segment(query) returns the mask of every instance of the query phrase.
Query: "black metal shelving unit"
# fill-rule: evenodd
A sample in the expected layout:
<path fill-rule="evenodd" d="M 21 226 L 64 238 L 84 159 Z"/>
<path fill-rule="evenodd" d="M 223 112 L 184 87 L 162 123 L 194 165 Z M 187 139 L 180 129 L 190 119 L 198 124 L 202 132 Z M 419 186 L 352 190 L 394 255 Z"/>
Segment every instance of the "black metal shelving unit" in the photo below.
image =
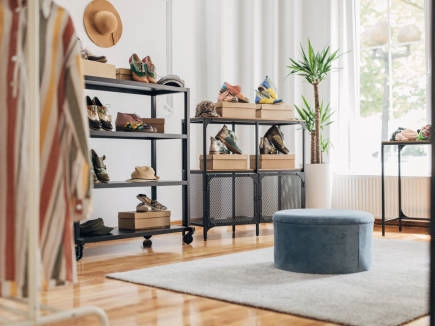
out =
<path fill-rule="evenodd" d="M 190 149 L 189 139 L 190 133 L 190 120 L 189 116 L 190 98 L 190 90 L 187 88 L 168 86 L 157 84 L 149 84 L 138 82 L 90 76 L 85 76 L 85 88 L 90 89 L 111 92 L 146 95 L 150 97 L 151 105 L 150 118 L 156 118 L 156 96 L 180 93 L 184 94 L 184 117 L 181 122 L 181 134 L 107 131 L 99 130 L 100 131 L 90 130 L 90 138 L 107 138 L 117 140 L 144 140 L 151 142 L 150 150 L 151 160 L 151 165 L 157 172 L 157 164 L 156 153 L 158 141 L 167 140 L 181 140 L 182 164 L 182 168 L 181 175 L 179 180 L 162 180 L 130 183 L 125 181 L 112 181 L 108 183 L 98 183 L 93 186 L 97 189 L 108 188 L 151 187 L 151 199 L 157 199 L 157 188 L 167 186 L 180 186 L 182 190 L 182 225 L 173 225 L 167 228 L 131 231 L 125 231 L 114 228 L 111 234 L 99 236 L 84 236 L 80 235 L 80 230 L 79 223 L 75 223 L 74 227 L 76 248 L 76 258 L 79 259 L 83 256 L 83 250 L 85 243 L 97 242 L 104 241 L 137 237 L 144 237 L 143 246 L 150 246 L 152 242 L 150 238 L 154 235 L 181 232 L 184 241 L 187 245 L 193 241 L 194 228 L 190 226 L 190 212 L 189 201 L 190 191 L 189 187 L 190 175 L 189 153 Z"/>
<path fill-rule="evenodd" d="M 401 152 L 405 146 L 416 145 L 431 145 L 431 141 L 383 141 L 381 144 L 381 181 L 382 203 L 382 236 L 386 235 L 385 234 L 385 227 L 388 222 L 398 221 L 398 226 L 400 233 L 402 230 L 402 220 L 409 220 L 430 221 L 432 218 L 412 217 L 408 216 L 403 212 L 402 207 L 402 202 L 401 165 Z M 388 147 L 397 147 L 397 168 L 398 176 L 397 180 L 398 192 L 398 215 L 399 216 L 387 219 L 385 216 L 385 179 L 384 164 L 385 148 Z"/>
<path fill-rule="evenodd" d="M 207 149 L 207 127 L 211 124 L 226 124 L 231 126 L 234 132 L 237 125 L 253 126 L 255 133 L 255 143 L 256 169 L 230 171 L 223 171 L 207 170 L 207 163 L 205 158 L 203 162 L 203 168 L 199 170 L 191 170 L 191 175 L 202 175 L 202 218 L 191 219 L 191 224 L 203 227 L 203 238 L 207 241 L 207 231 L 216 226 L 232 226 L 233 237 L 235 237 L 235 225 L 250 224 L 256 224 L 256 235 L 259 236 L 259 223 L 270 222 L 274 211 L 288 208 L 305 207 L 305 188 L 304 181 L 305 153 L 305 125 L 303 121 L 295 120 L 272 120 L 215 118 L 191 118 L 190 123 L 202 124 L 203 155 L 206 159 Z M 275 124 L 281 126 L 301 126 L 302 158 L 302 167 L 298 169 L 278 170 L 265 170 L 259 169 L 259 126 L 271 126 Z M 237 204 L 240 200 L 244 200 L 244 206 L 250 207 L 249 214 L 237 214 Z M 265 200 L 263 194 L 273 192 L 272 201 Z M 287 199 L 296 193 L 298 198 L 290 203 Z M 238 191 L 243 187 L 250 190 L 248 194 Z M 215 188 L 224 188 L 225 193 L 221 193 Z M 230 197 L 227 204 L 223 197 Z M 220 187 L 215 187 L 213 183 L 220 184 Z M 294 192 L 295 188 L 299 188 L 299 192 Z M 290 184 L 292 189 L 288 188 Z"/>

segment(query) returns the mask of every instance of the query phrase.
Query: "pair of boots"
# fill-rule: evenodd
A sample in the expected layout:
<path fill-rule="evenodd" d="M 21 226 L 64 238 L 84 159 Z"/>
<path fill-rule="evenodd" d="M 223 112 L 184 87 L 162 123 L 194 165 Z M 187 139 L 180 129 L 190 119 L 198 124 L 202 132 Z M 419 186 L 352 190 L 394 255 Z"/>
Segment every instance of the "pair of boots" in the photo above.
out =
<path fill-rule="evenodd" d="M 281 103 L 282 99 L 278 98 L 275 88 L 274 88 L 270 79 L 267 75 L 264 80 L 258 87 L 256 91 L 256 95 L 255 102 L 257 104 L 274 104 Z"/>
<path fill-rule="evenodd" d="M 139 194 L 135 197 L 142 202 L 137 205 L 136 210 L 138 212 L 158 211 L 167 210 L 167 207 L 163 205 L 156 200 L 153 200 L 146 195 L 144 194 Z"/>
<path fill-rule="evenodd" d="M 210 141 L 211 141 L 210 145 L 209 154 L 228 154 L 231 152 L 237 154 L 242 154 L 242 152 L 236 141 L 238 141 L 234 131 L 230 130 L 225 124 L 215 137 L 210 137 Z"/>
<path fill-rule="evenodd" d="M 260 154 L 277 154 L 280 152 L 288 155 L 289 151 L 285 145 L 283 139 L 284 137 L 278 125 L 274 125 L 270 127 L 263 137 L 260 140 L 259 150 L 260 148 Z"/>

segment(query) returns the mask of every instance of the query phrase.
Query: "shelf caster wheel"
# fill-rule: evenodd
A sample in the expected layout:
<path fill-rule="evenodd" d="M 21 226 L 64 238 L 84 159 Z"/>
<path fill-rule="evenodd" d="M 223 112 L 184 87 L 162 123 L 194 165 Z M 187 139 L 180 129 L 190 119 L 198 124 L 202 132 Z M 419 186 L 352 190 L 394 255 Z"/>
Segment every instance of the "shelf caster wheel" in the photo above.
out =
<path fill-rule="evenodd" d="M 152 246 L 152 241 L 149 239 L 145 239 L 143 242 L 143 248 L 147 248 Z"/>
<path fill-rule="evenodd" d="M 83 245 L 76 245 L 75 248 L 76 261 L 79 261 L 83 256 Z"/>
<path fill-rule="evenodd" d="M 187 233 L 189 234 L 185 234 L 183 237 L 183 240 L 185 244 L 189 244 L 192 243 L 193 239 L 193 237 L 191 233 Z"/>

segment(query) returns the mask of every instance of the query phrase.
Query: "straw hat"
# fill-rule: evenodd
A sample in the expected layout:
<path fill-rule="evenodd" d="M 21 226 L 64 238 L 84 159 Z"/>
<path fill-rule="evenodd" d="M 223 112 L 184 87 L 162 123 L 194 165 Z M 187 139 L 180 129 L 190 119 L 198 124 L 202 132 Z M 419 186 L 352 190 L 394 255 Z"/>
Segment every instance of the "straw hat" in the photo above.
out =
<path fill-rule="evenodd" d="M 116 9 L 111 3 L 105 0 L 92 0 L 87 6 L 84 12 L 83 20 L 85 29 L 90 39 L 97 45 L 101 47 L 110 47 L 116 44 L 122 35 L 122 21 Z"/>
<path fill-rule="evenodd" d="M 130 179 L 126 181 L 133 182 L 142 182 L 145 180 L 157 180 L 160 178 L 157 176 L 155 176 L 155 172 L 153 168 L 148 166 L 136 166 L 134 171 L 131 174 L 131 179 Z"/>

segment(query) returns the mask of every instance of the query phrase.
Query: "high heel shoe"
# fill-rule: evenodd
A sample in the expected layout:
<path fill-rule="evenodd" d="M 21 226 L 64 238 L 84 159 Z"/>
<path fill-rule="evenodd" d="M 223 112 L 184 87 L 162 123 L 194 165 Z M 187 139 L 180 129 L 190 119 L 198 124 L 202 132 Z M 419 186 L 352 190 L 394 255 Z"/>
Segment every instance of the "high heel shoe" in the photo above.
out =
<path fill-rule="evenodd" d="M 147 78 L 150 83 L 157 83 L 156 80 L 155 65 L 153 64 L 151 59 L 150 56 L 146 56 L 146 57 L 142 59 L 143 64 L 144 62 L 144 67 L 146 72 Z"/>
<path fill-rule="evenodd" d="M 108 113 L 107 107 L 103 105 L 97 97 L 93 97 L 92 101 L 97 107 L 98 116 L 100 120 L 101 126 L 104 130 L 110 131 L 113 129 L 112 120 L 111 116 Z"/>
<path fill-rule="evenodd" d="M 147 72 L 146 72 L 144 63 L 142 62 L 136 53 L 133 53 L 129 59 L 130 69 L 131 67 L 131 72 L 133 80 L 149 83 L 149 81 L 147 77 Z"/>
<path fill-rule="evenodd" d="M 101 123 L 98 115 L 98 111 L 97 107 L 93 102 L 89 96 L 86 96 L 87 108 L 89 127 L 90 129 L 97 130 L 101 129 Z"/>

